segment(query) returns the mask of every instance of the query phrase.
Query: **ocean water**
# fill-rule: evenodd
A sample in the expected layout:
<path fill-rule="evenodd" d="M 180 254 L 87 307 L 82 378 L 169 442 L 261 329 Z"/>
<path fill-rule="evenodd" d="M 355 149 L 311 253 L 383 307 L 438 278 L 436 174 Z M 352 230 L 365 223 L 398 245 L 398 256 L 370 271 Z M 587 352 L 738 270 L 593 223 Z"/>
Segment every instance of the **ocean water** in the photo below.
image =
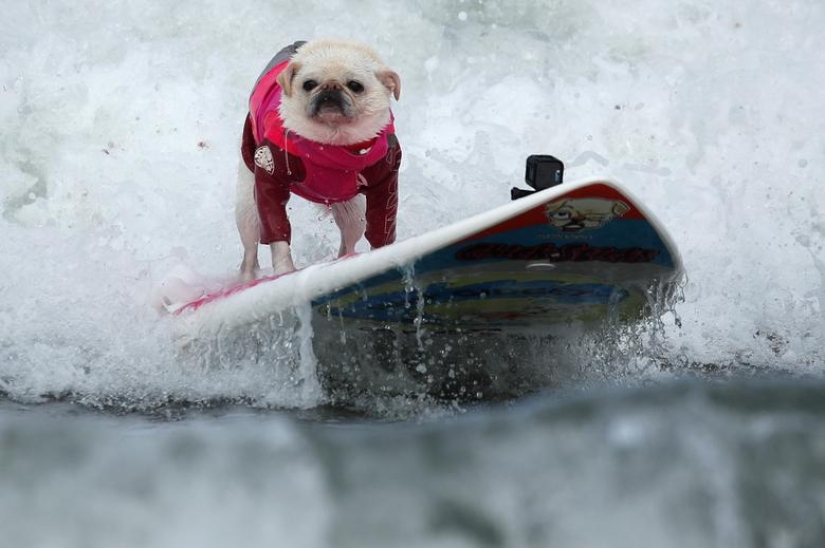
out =
<path fill-rule="evenodd" d="M 819 0 L 778 2 L 607 0 L 344 2 L 193 3 L 0 1 L 0 427 L 0 546 L 26 546 L 708 546 L 825 546 L 825 220 L 825 102 L 821 98 L 825 83 L 825 6 Z M 404 152 L 398 237 L 409 237 L 507 202 L 529 153 L 549 153 L 565 160 L 568 180 L 603 174 L 621 181 L 660 218 L 679 246 L 687 274 L 678 303 L 640 326 L 533 347 L 518 360 L 530 376 L 504 398 L 445 401 L 422 395 L 360 395 L 332 401 L 303 361 L 307 348 L 285 340 L 268 363 L 251 363 L 228 356 L 217 366 L 180 358 L 169 323 L 152 308 L 152 291 L 168 272 L 182 265 L 214 277 L 230 276 L 241 257 L 232 211 L 237 150 L 248 91 L 264 64 L 286 42 L 321 36 L 353 37 L 372 44 L 402 77 L 402 99 L 393 107 Z M 331 258 L 339 244 L 331 221 L 297 199 L 290 202 L 298 266 Z"/>

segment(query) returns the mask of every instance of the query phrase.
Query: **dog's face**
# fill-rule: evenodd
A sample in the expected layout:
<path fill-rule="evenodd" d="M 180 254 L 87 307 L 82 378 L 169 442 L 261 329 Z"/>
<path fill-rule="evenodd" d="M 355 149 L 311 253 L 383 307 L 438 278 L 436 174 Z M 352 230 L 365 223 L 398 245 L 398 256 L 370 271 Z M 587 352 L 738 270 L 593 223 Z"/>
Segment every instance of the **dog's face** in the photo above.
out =
<path fill-rule="evenodd" d="M 324 144 L 345 145 L 358 143 L 374 138 L 390 121 L 390 96 L 400 98 L 400 79 L 397 73 L 388 68 L 373 50 L 362 44 L 340 40 L 319 40 L 304 44 L 279 76 L 278 82 L 283 92 L 279 111 L 285 127 L 303 137 Z"/>

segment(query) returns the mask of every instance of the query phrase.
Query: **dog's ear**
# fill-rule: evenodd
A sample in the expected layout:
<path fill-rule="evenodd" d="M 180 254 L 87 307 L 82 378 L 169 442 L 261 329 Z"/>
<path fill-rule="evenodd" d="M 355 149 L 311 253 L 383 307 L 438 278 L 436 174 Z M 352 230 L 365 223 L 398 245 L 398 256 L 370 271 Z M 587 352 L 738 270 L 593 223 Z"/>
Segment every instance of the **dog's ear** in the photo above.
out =
<path fill-rule="evenodd" d="M 293 61 L 288 64 L 278 76 L 276 80 L 282 89 L 285 96 L 290 97 L 293 92 L 293 88 L 292 84 L 297 71 L 301 68 L 301 64 Z"/>
<path fill-rule="evenodd" d="M 379 80 L 393 95 L 396 100 L 399 100 L 401 91 L 401 82 L 400 77 L 396 72 L 389 69 L 379 71 L 376 75 Z"/>

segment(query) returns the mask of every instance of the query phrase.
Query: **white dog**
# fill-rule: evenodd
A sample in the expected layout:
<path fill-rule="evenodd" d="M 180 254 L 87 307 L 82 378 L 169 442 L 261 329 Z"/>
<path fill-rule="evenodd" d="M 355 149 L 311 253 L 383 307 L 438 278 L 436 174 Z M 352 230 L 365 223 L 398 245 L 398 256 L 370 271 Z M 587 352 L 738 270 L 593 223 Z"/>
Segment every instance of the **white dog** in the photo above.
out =
<path fill-rule="evenodd" d="M 364 234 L 374 249 L 395 241 L 398 175 L 402 151 L 395 136 L 389 98 L 400 96 L 400 77 L 384 64 L 373 50 L 359 43 L 339 40 L 319 40 L 306 43 L 298 42 L 285 48 L 274 57 L 257 81 L 250 98 L 250 107 L 243 133 L 237 190 L 236 219 L 244 250 L 240 273 L 242 280 L 253 280 L 259 268 L 257 249 L 259 243 L 270 245 L 276 275 L 295 270 L 290 248 L 291 228 L 286 211 L 286 203 L 292 193 L 330 208 L 341 234 L 340 256 L 353 253 L 357 242 Z"/>

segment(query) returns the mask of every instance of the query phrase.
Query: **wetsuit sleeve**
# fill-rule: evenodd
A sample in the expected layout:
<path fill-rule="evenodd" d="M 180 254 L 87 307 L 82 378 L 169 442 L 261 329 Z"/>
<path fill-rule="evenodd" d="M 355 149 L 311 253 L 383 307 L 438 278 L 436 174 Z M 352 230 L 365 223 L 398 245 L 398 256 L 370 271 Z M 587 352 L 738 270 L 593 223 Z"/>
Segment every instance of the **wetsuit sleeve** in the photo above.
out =
<path fill-rule="evenodd" d="M 241 156 L 246 166 L 251 172 L 255 172 L 254 157 L 256 146 L 252 129 L 251 119 L 248 115 L 244 124 L 241 143 Z"/>
<path fill-rule="evenodd" d="M 393 243 L 396 238 L 396 232 L 398 201 L 398 172 L 402 157 L 400 144 L 394 134 L 388 136 L 389 145 L 387 153 L 382 160 L 362 171 L 362 173 L 368 184 L 360 191 L 366 196 L 366 220 L 367 224 L 365 237 L 374 249 Z"/>
<path fill-rule="evenodd" d="M 290 195 L 289 186 L 268 173 L 265 169 L 256 165 L 255 176 L 255 196 L 260 222 L 260 244 L 269 244 L 280 241 L 291 242 L 291 226 L 289 222 L 286 207 Z"/>
<path fill-rule="evenodd" d="M 241 155 L 246 166 L 254 173 L 255 183 L 255 200 L 260 222 L 260 229 L 259 240 L 262 245 L 280 241 L 291 242 L 291 226 L 288 219 L 286 208 L 290 195 L 288 179 L 284 178 L 283 169 L 273 161 L 270 166 L 272 174 L 264 167 L 257 165 L 255 158 L 256 152 L 261 148 L 270 147 L 270 158 L 274 159 L 272 147 L 276 152 L 281 150 L 269 144 L 259 148 L 255 142 L 249 117 L 248 116 L 244 126 L 241 147 Z"/>

